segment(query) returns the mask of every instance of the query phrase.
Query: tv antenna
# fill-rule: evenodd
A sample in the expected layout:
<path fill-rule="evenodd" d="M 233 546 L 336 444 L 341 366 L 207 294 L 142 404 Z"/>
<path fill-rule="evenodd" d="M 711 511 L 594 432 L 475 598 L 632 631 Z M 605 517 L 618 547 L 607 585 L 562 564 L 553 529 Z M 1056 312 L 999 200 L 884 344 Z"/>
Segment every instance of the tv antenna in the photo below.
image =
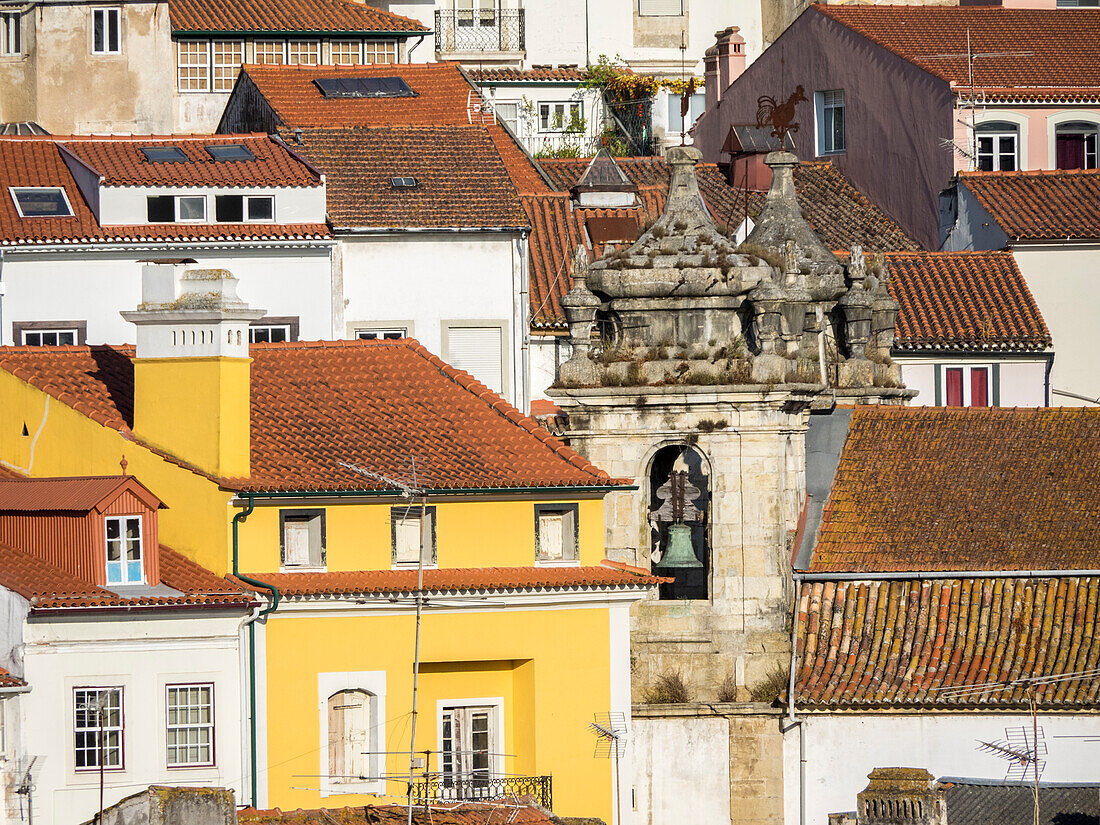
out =
<path fill-rule="evenodd" d="M 19 783 L 15 789 L 15 793 L 20 796 L 20 819 L 23 820 L 23 798 L 26 798 L 26 820 L 29 825 L 34 825 L 33 812 L 33 794 L 36 789 L 34 778 L 36 772 L 35 768 L 40 756 L 30 756 L 22 775 Z"/>
<path fill-rule="evenodd" d="M 614 758 L 614 777 L 616 797 L 616 822 L 621 823 L 621 807 L 619 762 L 628 733 L 625 713 L 621 712 L 594 713 L 594 721 L 588 724 L 589 731 L 597 737 L 593 758 Z"/>
<path fill-rule="evenodd" d="M 417 557 L 417 587 L 414 595 L 415 609 L 415 632 L 413 669 L 408 782 L 407 789 L 407 825 L 413 825 L 413 792 L 416 779 L 417 761 L 415 741 L 418 713 L 418 682 L 420 655 L 421 622 L 424 604 L 423 585 L 426 523 L 427 491 L 417 483 L 416 459 L 410 455 L 410 480 L 395 479 L 348 462 L 338 461 L 338 465 L 398 489 L 403 497 L 410 500 L 406 513 L 411 509 L 415 500 L 419 500 L 420 514 L 420 539 Z"/>

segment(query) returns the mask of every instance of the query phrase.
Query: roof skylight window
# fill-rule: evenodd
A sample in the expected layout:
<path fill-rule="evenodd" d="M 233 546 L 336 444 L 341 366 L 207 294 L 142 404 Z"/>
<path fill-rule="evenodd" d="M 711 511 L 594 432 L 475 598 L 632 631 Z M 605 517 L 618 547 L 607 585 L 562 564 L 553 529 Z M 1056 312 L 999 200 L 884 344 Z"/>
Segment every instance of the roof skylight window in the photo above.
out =
<path fill-rule="evenodd" d="M 141 152 L 143 153 L 147 161 L 151 163 L 172 162 L 177 163 L 188 162 L 189 159 L 180 147 L 168 146 L 166 147 L 140 147 Z"/>
<path fill-rule="evenodd" d="M 325 98 L 361 98 L 406 97 L 416 96 L 416 94 L 401 77 L 332 77 L 330 78 L 315 78 L 313 82 Z"/>
<path fill-rule="evenodd" d="M 215 161 L 224 162 L 234 162 L 255 160 L 255 156 L 247 146 L 239 144 L 231 144 L 227 145 L 206 145 L 206 150 Z"/>
<path fill-rule="evenodd" d="M 73 217 L 73 212 L 63 188 L 57 187 L 12 187 L 10 190 L 19 215 L 24 218 L 39 217 Z"/>
<path fill-rule="evenodd" d="M 391 187 L 395 189 L 410 189 L 418 187 L 418 180 L 414 177 L 391 177 Z"/>

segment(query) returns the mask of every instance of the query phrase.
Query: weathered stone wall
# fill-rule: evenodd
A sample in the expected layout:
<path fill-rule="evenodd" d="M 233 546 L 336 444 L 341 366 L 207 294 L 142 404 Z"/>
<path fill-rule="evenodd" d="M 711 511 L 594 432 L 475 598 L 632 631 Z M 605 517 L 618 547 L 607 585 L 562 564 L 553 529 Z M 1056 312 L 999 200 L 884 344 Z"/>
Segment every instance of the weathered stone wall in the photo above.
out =
<path fill-rule="evenodd" d="M 641 387 L 551 391 L 570 418 L 569 444 L 614 476 L 634 478 L 639 489 L 608 495 L 606 544 L 608 557 L 648 569 L 652 566 L 648 512 L 650 463 L 656 451 L 667 445 L 692 444 L 704 453 L 710 464 L 711 506 L 709 517 L 711 544 L 708 600 L 660 600 L 655 593 L 635 606 L 632 615 L 633 694 L 640 697 L 659 675 L 679 670 L 696 700 L 714 701 L 725 678 L 734 677 L 738 700 L 749 699 L 750 691 L 772 673 L 785 671 L 789 662 L 790 570 L 791 547 L 805 490 L 805 443 L 809 397 L 778 387 L 771 391 L 706 387 Z"/>

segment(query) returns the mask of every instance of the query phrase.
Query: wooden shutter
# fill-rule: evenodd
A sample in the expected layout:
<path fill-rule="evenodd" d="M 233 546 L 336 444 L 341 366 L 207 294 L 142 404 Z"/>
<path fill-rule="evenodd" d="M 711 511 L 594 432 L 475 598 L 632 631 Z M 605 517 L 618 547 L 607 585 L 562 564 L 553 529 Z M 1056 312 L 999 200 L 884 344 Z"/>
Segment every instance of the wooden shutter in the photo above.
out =
<path fill-rule="evenodd" d="M 539 515 L 539 532 L 540 558 L 547 560 L 559 560 L 563 559 L 565 513 L 558 511 L 541 511 Z"/>
<path fill-rule="evenodd" d="M 407 517 L 396 517 L 394 533 L 395 539 L 395 561 L 403 563 L 417 563 L 420 550 L 422 538 L 421 521 L 419 516 L 410 513 Z"/>
<path fill-rule="evenodd" d="M 285 553 L 284 566 L 304 566 L 310 564 L 310 526 L 307 520 L 295 520 L 287 519 L 284 523 L 284 541 Z"/>
<path fill-rule="evenodd" d="M 454 367 L 467 372 L 495 392 L 503 393 L 502 346 L 502 328 L 494 326 L 483 327 L 451 327 L 448 331 L 447 361 Z"/>
<path fill-rule="evenodd" d="M 363 691 L 342 691 L 331 696 L 328 701 L 329 776 L 331 782 L 339 784 L 360 781 L 360 777 L 367 776 L 368 757 L 366 753 L 368 746 L 369 695 Z"/>
<path fill-rule="evenodd" d="M 953 407 L 958 407 L 963 405 L 963 368 L 945 368 L 946 380 L 946 406 Z"/>
<path fill-rule="evenodd" d="M 977 368 L 971 368 L 971 393 L 970 406 L 977 407 L 984 407 L 989 406 L 988 401 L 988 368 L 983 367 Z"/>

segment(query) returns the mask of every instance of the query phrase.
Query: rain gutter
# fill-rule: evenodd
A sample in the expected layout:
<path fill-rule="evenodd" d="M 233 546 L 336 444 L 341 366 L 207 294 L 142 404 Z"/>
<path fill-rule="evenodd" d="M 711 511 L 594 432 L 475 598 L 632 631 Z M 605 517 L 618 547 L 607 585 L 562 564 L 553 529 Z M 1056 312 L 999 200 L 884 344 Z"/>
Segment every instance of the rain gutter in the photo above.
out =
<path fill-rule="evenodd" d="M 909 571 L 812 573 L 796 571 L 792 574 L 795 582 L 836 581 L 922 580 L 1006 578 L 1045 578 L 1090 577 L 1100 576 L 1100 569 L 1040 569 L 1038 570 L 981 570 Z"/>

